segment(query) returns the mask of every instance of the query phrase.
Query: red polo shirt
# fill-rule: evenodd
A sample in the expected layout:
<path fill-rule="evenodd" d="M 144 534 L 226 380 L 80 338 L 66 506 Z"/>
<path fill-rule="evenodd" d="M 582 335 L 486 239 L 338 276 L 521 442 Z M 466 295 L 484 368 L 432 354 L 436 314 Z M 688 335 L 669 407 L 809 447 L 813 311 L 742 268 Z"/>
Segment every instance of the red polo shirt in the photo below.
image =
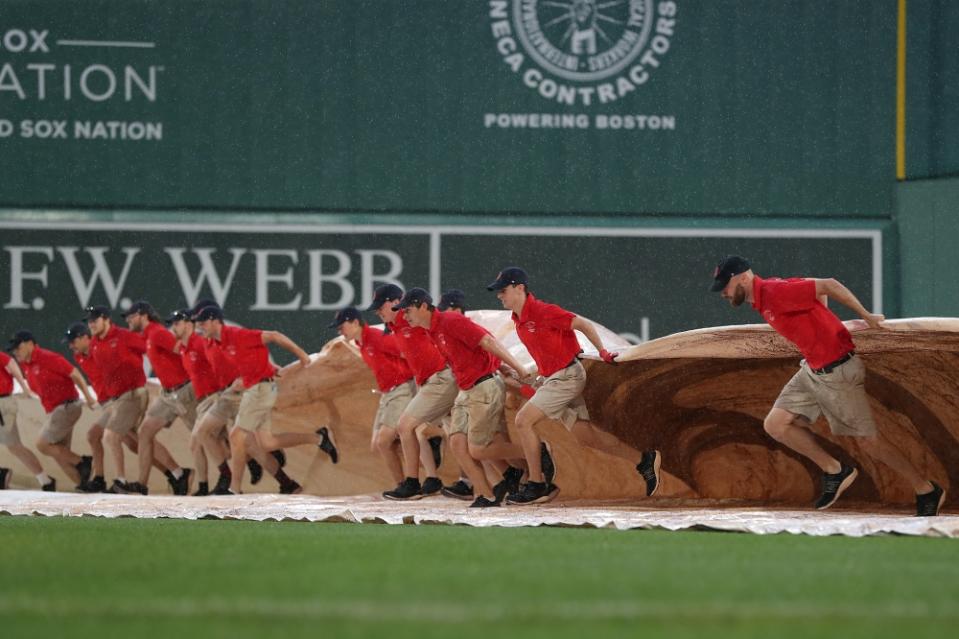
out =
<path fill-rule="evenodd" d="M 204 342 L 205 340 L 196 333 L 192 333 L 185 345 L 181 344 L 179 351 L 183 367 L 187 373 L 193 385 L 195 395 L 197 399 L 203 398 L 218 390 L 222 387 L 219 382 L 213 367 L 207 358 Z"/>
<path fill-rule="evenodd" d="M 479 346 L 480 341 L 490 333 L 463 314 L 433 311 L 429 333 L 435 345 L 449 363 L 460 390 L 468 390 L 473 387 L 478 379 L 499 369 L 500 360 Z"/>
<path fill-rule="evenodd" d="M 244 386 L 248 388 L 274 376 L 276 369 L 269 360 L 269 349 L 262 343 L 262 330 L 241 328 L 223 325 L 219 340 L 219 349 L 224 356 L 236 369 L 242 377 Z"/>
<path fill-rule="evenodd" d="M 146 340 L 146 352 L 154 372 L 165 390 L 179 387 L 189 380 L 189 376 L 184 368 L 182 358 L 173 350 L 176 344 L 176 337 L 160 323 L 151 321 L 144 330 L 143 334 Z"/>
<path fill-rule="evenodd" d="M 571 324 L 576 315 L 556 305 L 543 302 L 537 299 L 532 294 L 528 294 L 520 315 L 511 314 L 518 336 L 529 352 L 536 364 L 540 375 L 547 377 L 569 365 L 573 359 L 582 350 Z"/>
<path fill-rule="evenodd" d="M 108 394 L 103 382 L 103 376 L 93 360 L 92 356 L 89 351 L 86 355 L 79 352 L 73 353 L 73 358 L 77 365 L 89 381 L 96 395 L 99 402 L 102 403 L 112 398 Z"/>
<path fill-rule="evenodd" d="M 447 365 L 445 357 L 440 353 L 426 329 L 410 326 L 403 313 L 398 313 L 393 322 L 387 324 L 397 337 L 397 344 L 410 369 L 414 374 L 417 384 L 421 386 L 434 374 L 444 369 Z"/>
<path fill-rule="evenodd" d="M 361 338 L 358 342 L 362 359 L 373 372 L 381 391 L 386 392 L 401 384 L 410 380 L 414 376 L 404 359 L 397 343 L 399 339 L 395 334 L 386 335 L 382 330 L 365 325 L 362 330 Z"/>
<path fill-rule="evenodd" d="M 32 352 L 30 362 L 21 362 L 21 369 L 31 389 L 39 395 L 45 412 L 50 413 L 64 402 L 80 399 L 73 380 L 70 376 L 74 368 L 64 357 L 56 353 L 36 346 Z"/>
<path fill-rule="evenodd" d="M 95 337 L 91 340 L 90 352 L 96 365 L 100 370 L 103 378 L 104 389 L 108 397 L 118 397 L 129 391 L 143 387 L 147 381 L 143 367 L 143 355 L 146 351 L 146 345 L 143 336 L 112 324 L 110 330 L 103 338 Z"/>
<path fill-rule="evenodd" d="M 201 338 L 203 341 L 204 353 L 208 362 L 213 369 L 216 379 L 218 390 L 221 390 L 231 385 L 240 375 L 234 364 L 226 358 L 220 347 L 220 343 L 210 338 Z"/>
<path fill-rule="evenodd" d="M 13 393 L 13 376 L 5 369 L 12 358 L 6 352 L 0 352 L 0 396 L 9 395 Z"/>
<path fill-rule="evenodd" d="M 784 279 L 774 278 L 763 279 L 757 276 L 753 281 L 753 306 L 777 332 L 796 345 L 811 368 L 820 368 L 835 361 L 855 348 L 850 334 L 838 317 L 819 301 L 815 292 L 815 280 L 795 278 Z"/>

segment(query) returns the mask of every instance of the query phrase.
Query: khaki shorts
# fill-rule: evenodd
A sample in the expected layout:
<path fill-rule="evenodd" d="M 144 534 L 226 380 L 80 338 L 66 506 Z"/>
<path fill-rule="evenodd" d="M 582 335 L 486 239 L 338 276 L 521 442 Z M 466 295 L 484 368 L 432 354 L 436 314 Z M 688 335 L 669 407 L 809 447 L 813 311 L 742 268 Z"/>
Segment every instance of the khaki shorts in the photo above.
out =
<path fill-rule="evenodd" d="M 215 419 L 225 425 L 232 425 L 237 415 L 243 395 L 243 393 L 234 391 L 226 389 L 212 393 L 205 398 L 197 405 L 198 423 L 208 416 Z"/>
<path fill-rule="evenodd" d="M 82 408 L 79 401 L 71 401 L 58 406 L 49 414 L 45 423 L 41 430 L 40 435 L 43 439 L 52 444 L 63 444 L 69 447 L 74 425 L 79 419 L 82 413 Z"/>
<path fill-rule="evenodd" d="M 404 414 L 416 418 L 419 423 L 437 424 L 445 416 L 449 414 L 459 392 L 452 371 L 447 367 L 431 376 L 418 389 L 415 396 L 405 409 Z"/>
<path fill-rule="evenodd" d="M 586 372 L 582 364 L 578 360 L 569 366 L 558 371 L 546 378 L 529 402 L 538 408 L 549 418 L 563 423 L 567 430 L 571 430 L 577 421 L 589 421 L 589 414 L 582 393 L 586 383 Z"/>
<path fill-rule="evenodd" d="M 272 410 L 277 398 L 277 387 L 274 380 L 257 383 L 243 392 L 235 420 L 235 427 L 248 431 L 256 431 L 263 427 L 270 427 Z"/>
<path fill-rule="evenodd" d="M 783 389 L 773 406 L 804 417 L 811 423 L 815 423 L 821 414 L 825 415 L 833 434 L 841 436 L 871 436 L 876 434 L 876 426 L 864 387 L 865 367 L 860 357 L 855 356 L 827 374 L 819 375 L 812 372 L 804 360 L 798 371 Z"/>
<path fill-rule="evenodd" d="M 17 425 L 17 410 L 18 412 L 17 400 L 12 396 L 0 398 L 0 445 L 10 446 L 22 444 L 19 435 Z"/>
<path fill-rule="evenodd" d="M 100 413 L 91 425 L 91 428 L 96 427 L 103 429 L 105 429 L 112 415 L 112 400 L 109 400 L 105 403 L 101 404 L 101 408 Z"/>
<path fill-rule="evenodd" d="M 469 443 L 479 446 L 486 446 L 492 442 L 496 433 L 507 433 L 505 410 L 505 384 L 499 376 L 495 376 L 468 390 L 460 390 L 456 398 L 453 406 L 449 431 L 450 436 L 461 433 L 468 435 Z"/>
<path fill-rule="evenodd" d="M 195 423 L 197 414 L 197 404 L 192 383 L 188 383 L 175 391 L 169 391 L 162 390 L 150 405 L 146 416 L 162 420 L 168 428 L 176 418 L 180 417 L 188 428 L 192 429 Z"/>
<path fill-rule="evenodd" d="M 401 416 L 405 411 L 416 393 L 416 387 L 413 380 L 409 380 L 382 394 L 380 399 L 378 408 L 373 425 L 374 434 L 384 427 L 396 428 Z"/>
<path fill-rule="evenodd" d="M 106 424 L 106 429 L 121 435 L 137 430 L 144 417 L 149 400 L 149 393 L 144 386 L 125 393 L 112 400 L 109 408 L 110 416 Z"/>

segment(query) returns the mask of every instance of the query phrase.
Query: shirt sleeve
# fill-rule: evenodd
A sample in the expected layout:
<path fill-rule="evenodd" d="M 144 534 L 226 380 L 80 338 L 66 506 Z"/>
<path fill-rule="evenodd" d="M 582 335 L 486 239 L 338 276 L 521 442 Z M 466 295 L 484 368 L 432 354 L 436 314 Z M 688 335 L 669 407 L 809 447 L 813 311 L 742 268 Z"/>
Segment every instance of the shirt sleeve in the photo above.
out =
<path fill-rule="evenodd" d="M 566 330 L 571 329 L 571 324 L 576 315 L 554 304 L 543 303 L 538 310 L 538 323 L 558 330 Z"/>
<path fill-rule="evenodd" d="M 0 368 L 5 369 L 11 359 L 11 357 L 4 352 L 0 351 Z"/>
<path fill-rule="evenodd" d="M 240 328 L 235 331 L 235 342 L 237 346 L 244 348 L 251 348 L 264 345 L 262 339 L 262 330 Z"/>
<path fill-rule="evenodd" d="M 69 377 L 75 368 L 67 359 L 58 354 L 50 352 L 45 358 L 44 365 L 47 369 L 64 376 Z"/>
<path fill-rule="evenodd" d="M 150 339 L 161 348 L 165 350 L 172 351 L 174 348 L 177 340 L 171 332 L 165 329 L 159 329 L 154 332 Z"/>
<path fill-rule="evenodd" d="M 451 316 L 451 320 L 448 325 L 448 332 L 458 338 L 470 347 L 477 347 L 484 337 L 490 333 L 485 329 L 477 324 L 467 317 L 459 314 Z"/>
<path fill-rule="evenodd" d="M 763 293 L 765 306 L 776 312 L 785 313 L 807 310 L 813 307 L 817 302 L 815 281 L 810 279 L 795 279 L 769 283 Z"/>
<path fill-rule="evenodd" d="M 146 340 L 143 334 L 121 329 L 121 334 L 123 337 L 124 344 L 131 350 L 140 354 L 146 353 Z"/>

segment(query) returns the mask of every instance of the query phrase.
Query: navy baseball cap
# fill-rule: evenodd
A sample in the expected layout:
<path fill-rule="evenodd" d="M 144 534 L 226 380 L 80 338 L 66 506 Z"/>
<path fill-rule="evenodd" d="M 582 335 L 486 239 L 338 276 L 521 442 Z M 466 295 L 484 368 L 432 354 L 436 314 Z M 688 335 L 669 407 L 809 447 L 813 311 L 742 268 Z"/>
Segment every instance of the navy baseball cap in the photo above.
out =
<path fill-rule="evenodd" d="M 8 342 L 8 344 L 5 350 L 9 352 L 12 351 L 21 344 L 25 342 L 36 342 L 36 341 L 31 331 L 25 330 L 20 330 L 15 333 Z"/>
<path fill-rule="evenodd" d="M 727 285 L 730 279 L 734 276 L 750 270 L 751 266 L 749 261 L 741 256 L 731 255 L 723 259 L 715 268 L 713 275 L 714 281 L 709 290 L 715 292 L 722 291 Z"/>
<path fill-rule="evenodd" d="M 96 306 L 89 306 L 84 309 L 85 316 L 83 320 L 90 321 L 102 317 L 110 319 L 111 315 L 110 309 L 105 306 L 98 305 Z"/>
<path fill-rule="evenodd" d="M 199 322 L 210 320 L 218 320 L 222 321 L 224 318 L 223 310 L 217 306 L 206 306 L 198 311 L 194 317 L 194 321 Z"/>
<path fill-rule="evenodd" d="M 156 312 L 153 306 L 149 302 L 142 300 L 134 302 L 123 314 L 124 319 L 125 318 L 135 314 L 141 314 L 151 316 L 155 316 Z"/>
<path fill-rule="evenodd" d="M 385 284 L 375 288 L 374 295 L 372 302 L 366 310 L 369 311 L 374 311 L 380 308 L 386 302 L 403 298 L 403 290 L 398 286 L 394 284 Z"/>
<path fill-rule="evenodd" d="M 414 287 L 405 294 L 399 304 L 393 306 L 391 310 L 398 311 L 413 306 L 418 306 L 424 303 L 428 304 L 432 304 L 432 298 L 426 290 L 418 287 Z"/>
<path fill-rule="evenodd" d="M 510 285 L 524 284 L 528 284 L 528 275 L 522 268 L 516 267 L 507 267 L 498 274 L 496 280 L 487 286 L 488 291 L 500 290 Z"/>
<path fill-rule="evenodd" d="M 451 289 L 443 293 L 437 306 L 440 311 L 445 311 L 451 308 L 465 310 L 465 293 L 459 289 Z"/>
<path fill-rule="evenodd" d="M 86 323 L 82 322 L 74 322 L 66 329 L 62 343 L 69 344 L 73 342 L 76 339 L 84 335 L 89 336 L 91 335 L 90 331 Z"/>
<path fill-rule="evenodd" d="M 178 321 L 193 321 L 190 311 L 192 309 L 179 309 L 171 312 L 165 319 L 165 324 L 169 326 Z"/>
<path fill-rule="evenodd" d="M 336 314 L 333 321 L 328 326 L 328 328 L 337 328 L 344 323 L 350 321 L 361 320 L 361 313 L 354 307 L 350 306 L 340 310 Z"/>
<path fill-rule="evenodd" d="M 220 308 L 219 304 L 215 301 L 210 299 L 200 299 L 191 307 L 185 311 L 195 320 L 200 311 L 207 307 L 213 307 Z"/>

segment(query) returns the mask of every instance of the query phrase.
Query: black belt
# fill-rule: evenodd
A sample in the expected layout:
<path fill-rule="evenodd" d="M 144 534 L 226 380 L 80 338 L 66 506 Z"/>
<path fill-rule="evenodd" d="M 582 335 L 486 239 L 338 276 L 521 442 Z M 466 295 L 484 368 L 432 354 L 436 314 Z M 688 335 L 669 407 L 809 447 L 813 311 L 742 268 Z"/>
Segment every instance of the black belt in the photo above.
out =
<path fill-rule="evenodd" d="M 818 369 L 810 369 L 814 374 L 819 375 L 829 374 L 835 369 L 850 360 L 855 355 L 855 351 L 850 351 L 838 359 Z"/>
<path fill-rule="evenodd" d="M 580 361 L 579 360 L 578 356 L 574 356 L 574 358 L 565 366 L 560 370 L 563 370 L 572 366 L 578 363 Z"/>
<path fill-rule="evenodd" d="M 164 392 L 171 393 L 179 390 L 183 388 L 192 382 L 188 379 L 179 385 L 174 387 L 168 388 L 163 388 Z"/>
<path fill-rule="evenodd" d="M 473 387 L 475 387 L 484 382 L 494 377 L 494 373 L 489 373 L 479 378 L 474 382 Z"/>
<path fill-rule="evenodd" d="M 57 408 L 61 406 L 65 406 L 69 405 L 73 403 L 76 403 L 80 401 L 79 399 L 68 399 L 57 406 Z"/>
<path fill-rule="evenodd" d="M 0 395 L 0 399 L 4 398 L 12 396 L 11 395 L 11 393 L 7 393 L 7 394 Z"/>
<path fill-rule="evenodd" d="M 264 383 L 272 382 L 276 379 L 272 375 L 271 377 L 265 378 L 260 380 L 254 384 L 252 385 L 258 385 Z"/>

